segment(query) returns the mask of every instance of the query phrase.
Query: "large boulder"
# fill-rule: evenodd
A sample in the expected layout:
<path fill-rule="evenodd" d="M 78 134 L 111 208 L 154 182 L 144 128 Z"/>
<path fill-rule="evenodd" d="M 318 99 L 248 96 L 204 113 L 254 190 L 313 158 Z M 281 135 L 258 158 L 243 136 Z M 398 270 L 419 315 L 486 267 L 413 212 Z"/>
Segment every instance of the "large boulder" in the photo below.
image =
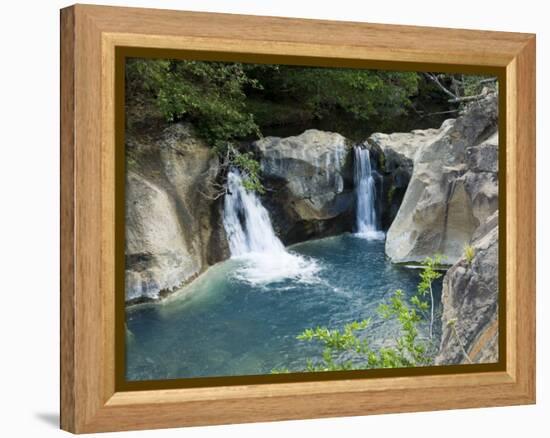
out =
<path fill-rule="evenodd" d="M 443 280 L 442 303 L 442 336 L 439 352 L 435 361 L 437 365 L 476 363 L 493 363 L 498 361 L 498 212 L 492 214 L 490 218 L 476 230 L 471 245 L 471 259 L 461 258 L 448 270 Z"/>
<path fill-rule="evenodd" d="M 127 175 L 126 195 L 127 199 L 126 230 L 126 299 L 130 301 L 139 300 L 145 298 L 157 298 L 162 290 L 169 290 L 178 286 L 189 277 L 199 272 L 200 268 L 200 263 L 186 244 L 174 201 L 165 190 L 133 171 L 129 171 Z"/>
<path fill-rule="evenodd" d="M 397 157 L 399 163 L 408 160 L 412 161 L 413 172 L 397 214 L 387 233 L 386 254 L 395 262 L 418 262 L 437 253 L 443 255 L 443 262 L 452 265 L 462 256 L 464 245 L 470 242 L 475 230 L 498 208 L 498 100 L 494 93 L 479 101 L 471 104 L 459 118 L 445 121 L 439 129 L 432 129 L 403 134 L 377 135 L 371 137 L 390 159 Z"/>
<path fill-rule="evenodd" d="M 126 142 L 127 157 L 126 200 L 126 301 L 132 303 L 157 299 L 189 282 L 209 266 L 228 257 L 228 250 L 221 217 L 221 202 L 216 199 L 214 185 L 218 172 L 218 159 L 211 149 L 195 135 L 189 125 L 175 124 L 155 132 L 140 132 L 138 136 L 130 132 Z"/>
<path fill-rule="evenodd" d="M 297 136 L 284 138 L 274 137 L 267 137 L 257 141 L 253 145 L 260 159 L 263 180 L 268 190 L 262 201 L 270 211 L 275 229 L 285 244 L 289 244 L 314 237 L 319 237 L 351 230 L 353 219 L 353 166 L 351 154 L 352 144 L 338 133 L 327 132 L 311 129 Z"/>

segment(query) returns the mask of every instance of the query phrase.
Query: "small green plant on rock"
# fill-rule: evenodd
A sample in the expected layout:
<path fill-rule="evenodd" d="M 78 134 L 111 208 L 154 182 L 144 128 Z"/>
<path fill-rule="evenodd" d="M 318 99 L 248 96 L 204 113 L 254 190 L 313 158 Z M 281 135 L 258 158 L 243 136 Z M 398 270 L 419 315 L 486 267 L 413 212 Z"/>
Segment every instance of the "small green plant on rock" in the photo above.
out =
<path fill-rule="evenodd" d="M 428 292 L 430 296 L 430 307 L 429 330 L 429 336 L 431 340 L 433 337 L 434 313 L 435 302 L 434 304 L 433 285 L 434 281 L 443 275 L 437 270 L 441 264 L 441 256 L 437 254 L 434 258 L 427 257 L 423 264 L 424 267 L 420 275 L 421 280 L 418 286 L 418 294 L 423 298 Z"/>
<path fill-rule="evenodd" d="M 381 171 L 385 171 L 385 155 L 382 151 L 379 155 L 379 167 Z"/>
<path fill-rule="evenodd" d="M 239 150 L 230 142 L 216 146 L 215 150 L 220 159 L 220 166 L 222 169 L 222 175 L 234 168 L 238 169 L 243 177 L 243 185 L 246 190 L 264 195 L 265 189 L 261 181 L 261 166 L 258 160 L 256 160 L 253 153 L 249 151 L 245 152 Z M 217 194 L 213 197 L 216 199 L 226 193 L 226 186 L 216 186 Z"/>
<path fill-rule="evenodd" d="M 472 245 L 468 245 L 468 244 L 464 246 L 464 256 L 466 260 L 468 265 L 471 265 L 475 255 L 475 249 Z"/>
<path fill-rule="evenodd" d="M 245 175 L 243 182 L 244 187 L 249 191 L 257 192 L 261 194 L 265 193 L 265 189 L 260 180 L 260 163 L 256 160 L 254 158 L 251 152 L 244 153 L 240 153 L 236 154 L 232 164 L 238 167 Z"/>

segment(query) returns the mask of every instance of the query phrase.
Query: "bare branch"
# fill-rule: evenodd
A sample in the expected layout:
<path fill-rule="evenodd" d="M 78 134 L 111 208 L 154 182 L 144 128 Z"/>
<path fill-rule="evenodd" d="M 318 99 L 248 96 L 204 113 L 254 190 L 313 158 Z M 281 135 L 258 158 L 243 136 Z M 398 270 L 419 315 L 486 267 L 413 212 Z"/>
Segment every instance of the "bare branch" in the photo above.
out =
<path fill-rule="evenodd" d="M 203 192 L 204 191 L 198 190 L 197 190 L 200 195 L 206 199 L 214 201 L 220 198 L 225 195 L 226 191 L 227 190 L 220 191 L 215 193 L 211 195 Z"/>
<path fill-rule="evenodd" d="M 457 97 L 454 99 L 449 99 L 448 102 L 453 103 L 459 103 L 475 101 L 479 100 L 487 96 L 486 92 L 479 93 L 481 94 L 470 96 Z"/>
<path fill-rule="evenodd" d="M 453 99 L 455 99 L 459 98 L 459 97 L 446 88 L 439 80 L 436 75 L 426 72 L 425 71 L 424 75 L 438 86 L 442 91 Z"/>
<path fill-rule="evenodd" d="M 456 113 L 460 111 L 459 109 L 455 109 L 451 110 L 443 111 L 429 113 L 424 115 L 424 117 L 435 115 L 449 114 Z"/>
<path fill-rule="evenodd" d="M 479 85 L 481 85 L 489 83 L 496 82 L 498 78 L 496 77 L 490 77 L 492 78 L 487 78 L 479 81 Z"/>
<path fill-rule="evenodd" d="M 435 74 L 425 72 L 424 75 L 430 80 L 434 83 L 446 94 L 451 98 L 447 100 L 450 103 L 459 103 L 475 101 L 483 98 L 487 95 L 487 91 L 485 89 L 480 93 L 476 95 L 468 96 L 460 96 L 458 84 L 460 83 L 464 84 L 464 79 L 461 81 L 456 78 L 452 77 L 452 86 L 455 91 L 454 93 L 444 86 Z M 482 79 L 477 83 L 478 87 L 480 85 L 491 83 L 496 81 L 497 79 L 495 76 L 490 78 Z"/>

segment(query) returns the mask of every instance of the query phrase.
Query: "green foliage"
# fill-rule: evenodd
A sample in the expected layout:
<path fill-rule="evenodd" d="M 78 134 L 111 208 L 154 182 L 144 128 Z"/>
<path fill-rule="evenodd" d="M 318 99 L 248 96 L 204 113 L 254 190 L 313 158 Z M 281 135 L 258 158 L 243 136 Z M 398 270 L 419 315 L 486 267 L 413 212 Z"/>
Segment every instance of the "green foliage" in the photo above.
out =
<path fill-rule="evenodd" d="M 434 312 L 434 298 L 432 285 L 434 281 L 443 275 L 437 270 L 441 264 L 441 255 L 437 255 L 433 258 L 427 257 L 423 263 L 423 269 L 420 275 L 421 282 L 420 280 L 418 287 L 418 296 L 423 297 L 429 293 L 430 297 L 430 307 L 429 330 L 429 334 L 430 340 L 433 336 Z"/>
<path fill-rule="evenodd" d="M 260 167 L 249 152 L 237 152 L 235 145 L 239 140 L 261 137 L 261 126 L 291 123 L 296 120 L 309 120 L 327 118 L 335 111 L 361 121 L 368 121 L 375 117 L 382 118 L 399 116 L 405 113 L 410 104 L 409 97 L 417 91 L 418 74 L 351 69 L 321 68 L 233 63 L 131 58 L 126 63 L 126 88 L 127 102 L 132 102 L 134 109 L 138 108 L 138 113 L 152 103 L 167 122 L 185 120 L 192 123 L 201 137 L 214 148 L 227 166 L 237 166 L 245 175 L 244 184 L 247 189 L 263 193 L 260 177 Z"/>
<path fill-rule="evenodd" d="M 251 134 L 258 135 L 259 132 L 252 115 L 246 111 L 246 100 L 245 87 L 258 87 L 257 81 L 247 77 L 241 63 L 232 63 L 143 59 L 130 59 L 127 63 L 126 69 L 127 91 L 149 93 L 168 122 L 185 119 L 192 122 L 201 136 L 213 146 L 218 146 L 235 138 L 240 138 Z"/>
<path fill-rule="evenodd" d="M 450 74 L 446 73 L 427 73 L 424 75 L 431 80 L 434 88 L 438 88 L 452 102 L 460 104 L 461 106 L 470 101 L 475 100 L 484 96 L 484 88 L 493 92 L 497 91 L 498 81 L 496 77 L 483 76 L 479 75 Z"/>
<path fill-rule="evenodd" d="M 298 341 L 317 342 L 323 346 L 321 357 L 306 360 L 305 371 L 327 371 L 361 369 L 410 367 L 428 365 L 433 364 L 434 345 L 430 334 L 430 339 L 424 339 L 420 337 L 419 326 L 429 320 L 427 312 L 433 305 L 433 294 L 431 302 L 424 300 L 425 295 L 431 290 L 433 281 L 442 275 L 436 270 L 439 264 L 440 257 L 430 258 L 424 261 L 417 293 L 407 301 L 403 290 L 396 290 L 387 302 L 381 303 L 377 310 L 380 317 L 387 320 L 394 320 L 399 323 L 400 331 L 392 346 L 385 346 L 374 350 L 370 345 L 364 333 L 369 329 L 370 320 L 354 321 L 344 325 L 343 329 L 330 329 L 326 327 L 317 327 L 313 329 L 307 329 L 297 336 Z M 275 373 L 290 372 L 286 367 L 272 371 Z"/>
<path fill-rule="evenodd" d="M 234 157 L 232 164 L 239 168 L 244 175 L 243 184 L 245 189 L 263 194 L 265 191 L 260 179 L 260 165 L 258 161 L 254 159 L 251 151 L 246 153 L 237 153 Z"/>
<path fill-rule="evenodd" d="M 469 266 L 470 265 L 471 265 L 475 255 L 475 248 L 471 245 L 465 245 L 464 248 L 464 256 Z"/>
<path fill-rule="evenodd" d="M 321 342 L 324 347 L 322 355 L 322 361 L 319 363 L 315 363 L 311 360 L 306 361 L 306 371 L 329 371 L 347 369 L 353 369 L 353 365 L 352 361 L 336 361 L 334 352 L 339 351 L 347 351 L 360 354 L 369 355 L 371 351 L 370 350 L 367 342 L 358 338 L 355 334 L 355 332 L 366 328 L 369 324 L 369 320 L 364 320 L 359 322 L 355 321 L 345 325 L 343 330 L 330 330 L 324 327 L 318 327 L 314 329 L 307 329 L 296 337 L 298 340 L 309 341 L 315 340 Z"/>
<path fill-rule="evenodd" d="M 254 154 L 251 152 L 241 152 L 230 142 L 220 143 L 214 148 L 219 156 L 222 164 L 221 167 L 227 170 L 233 168 L 239 169 L 242 176 L 243 186 L 249 191 L 257 192 L 261 194 L 265 193 L 265 189 L 262 184 L 260 176 L 261 170 L 260 163 L 254 158 Z"/>
<path fill-rule="evenodd" d="M 332 119 L 335 113 L 364 122 L 376 119 L 380 121 L 405 114 L 410 106 L 410 97 L 417 93 L 419 76 L 415 73 L 408 73 L 355 69 L 325 68 L 194 61 L 139 59 L 129 59 L 126 68 L 127 95 L 132 98 L 145 96 L 153 100 L 167 121 L 186 119 L 192 122 L 201 136 L 213 146 L 237 139 L 260 136 L 262 127 L 288 123 L 298 120 Z"/>
<path fill-rule="evenodd" d="M 322 118 L 328 116 L 335 110 L 343 110 L 351 116 L 364 121 L 377 117 L 392 117 L 404 114 L 410 104 L 409 97 L 417 92 L 418 77 L 416 73 L 392 72 L 358 69 L 303 67 L 269 65 L 271 66 L 251 66 L 248 70 L 249 75 L 262 84 L 262 96 L 267 100 L 292 102 L 304 112 L 309 114 L 311 118 Z"/>
<path fill-rule="evenodd" d="M 481 93 L 483 88 L 486 87 L 491 90 L 495 91 L 498 84 L 496 80 L 490 82 L 488 76 L 472 75 L 460 75 L 460 79 L 458 79 L 459 86 L 461 89 L 463 96 L 473 96 Z"/>
<path fill-rule="evenodd" d="M 423 268 L 420 275 L 421 280 L 418 285 L 418 291 L 420 296 L 424 296 L 431 290 L 433 281 L 441 277 L 443 275 L 437 270 L 441 263 L 441 256 L 437 255 L 434 258 L 428 257 L 424 260 L 423 264 Z"/>
<path fill-rule="evenodd" d="M 392 355 L 399 360 L 385 367 L 395 367 L 424 365 L 429 364 L 431 360 L 426 353 L 428 350 L 428 343 L 418 340 L 419 332 L 418 326 L 422 320 L 422 315 L 428 307 L 428 303 L 421 300 L 418 295 L 414 295 L 410 300 L 409 304 L 406 303 L 403 291 L 397 290 L 390 299 L 389 303 L 384 303 L 379 306 L 379 313 L 386 319 L 396 318 L 399 322 L 401 327 L 401 337 L 397 339 L 395 349 L 397 353 Z"/>

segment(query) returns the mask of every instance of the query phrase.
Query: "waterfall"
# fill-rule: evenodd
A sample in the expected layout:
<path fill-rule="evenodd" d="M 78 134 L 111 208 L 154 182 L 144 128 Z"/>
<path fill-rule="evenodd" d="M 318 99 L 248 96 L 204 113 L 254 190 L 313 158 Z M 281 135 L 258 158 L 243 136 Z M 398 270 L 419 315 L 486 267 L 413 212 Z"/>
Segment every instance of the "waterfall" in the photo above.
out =
<path fill-rule="evenodd" d="M 224 212 L 223 221 L 229 243 L 231 256 L 239 256 L 253 252 L 279 252 L 284 251 L 284 246 L 275 234 L 267 211 L 263 206 L 257 196 L 252 192 L 247 191 L 242 184 L 242 178 L 238 171 L 234 170 L 228 173 L 227 180 L 227 193 L 224 200 Z"/>
<path fill-rule="evenodd" d="M 256 285 L 262 285 L 291 279 L 307 283 L 317 282 L 316 274 L 320 269 L 314 260 L 294 254 L 286 250 L 283 244 L 275 233 L 268 212 L 254 192 L 246 190 L 243 184 L 243 178 L 237 169 L 232 169 L 227 176 L 227 192 L 224 199 L 223 223 L 226 233 L 230 249 L 231 257 L 239 260 L 244 263 L 234 274 L 235 278 Z"/>
<path fill-rule="evenodd" d="M 375 183 L 373 178 L 369 151 L 358 146 L 354 146 L 354 151 L 355 156 L 354 165 L 354 180 L 356 196 L 356 235 L 369 239 L 384 239 L 384 233 L 377 230 L 376 209 L 375 211 L 376 192 Z"/>

